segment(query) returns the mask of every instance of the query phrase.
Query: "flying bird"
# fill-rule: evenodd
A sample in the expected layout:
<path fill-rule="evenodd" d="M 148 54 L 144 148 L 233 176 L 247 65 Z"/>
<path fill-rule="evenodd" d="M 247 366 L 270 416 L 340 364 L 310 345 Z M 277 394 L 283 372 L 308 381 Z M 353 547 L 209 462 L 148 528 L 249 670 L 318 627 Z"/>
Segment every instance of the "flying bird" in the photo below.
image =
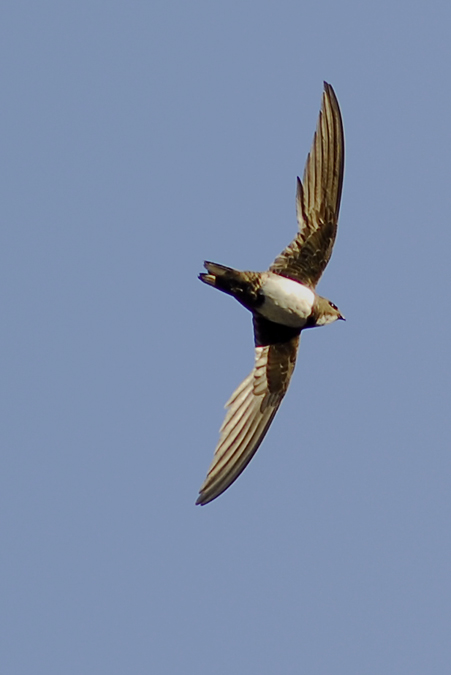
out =
<path fill-rule="evenodd" d="M 344 171 L 344 133 L 339 105 L 332 86 L 325 82 L 320 113 L 310 152 L 307 158 L 302 182 L 297 177 L 296 208 L 298 230 L 294 240 L 281 252 L 266 272 L 240 271 L 207 261 L 203 264 L 207 271 L 198 275 L 201 281 L 232 296 L 252 312 L 255 344 L 255 364 L 252 371 L 239 386 L 226 404 L 227 412 L 220 430 L 220 438 L 206 478 L 200 490 L 196 504 L 204 505 L 218 497 L 235 481 L 250 461 L 259 447 L 287 391 L 295 366 L 301 331 L 307 328 L 325 325 L 344 318 L 335 304 L 316 293 L 315 288 L 330 258 L 336 235 Z"/>

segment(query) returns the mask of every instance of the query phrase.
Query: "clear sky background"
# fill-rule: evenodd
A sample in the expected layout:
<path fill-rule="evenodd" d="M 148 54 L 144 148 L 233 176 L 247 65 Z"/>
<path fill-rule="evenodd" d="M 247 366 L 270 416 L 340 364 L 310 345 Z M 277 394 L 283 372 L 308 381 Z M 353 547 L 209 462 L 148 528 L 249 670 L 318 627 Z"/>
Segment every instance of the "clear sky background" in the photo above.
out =
<path fill-rule="evenodd" d="M 416 675 L 448 673 L 451 666 L 450 248 L 451 244 L 451 4 L 447 1 L 209 1 L 4 0 L 0 9 L 1 117 L 1 254 L 0 671 L 6 675 L 231 675 Z M 346 170 L 338 237 L 332 259 L 318 289 L 344 312 L 348 322 L 305 333 L 292 386 L 261 449 L 240 479 L 218 500 L 201 509 L 193 504 L 213 455 L 226 399 L 254 364 L 251 318 L 237 303 L 198 282 L 204 258 L 245 269 L 265 269 L 295 234 L 295 177 L 302 172 L 317 120 L 324 79 L 333 84 L 342 108 L 347 143 Z"/>

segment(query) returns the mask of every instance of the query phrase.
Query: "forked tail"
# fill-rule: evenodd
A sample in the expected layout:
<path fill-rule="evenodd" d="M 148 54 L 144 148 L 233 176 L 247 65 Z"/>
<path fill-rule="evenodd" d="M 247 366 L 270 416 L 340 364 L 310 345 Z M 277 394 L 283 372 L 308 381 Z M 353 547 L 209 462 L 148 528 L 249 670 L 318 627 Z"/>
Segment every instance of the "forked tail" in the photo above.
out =
<path fill-rule="evenodd" d="M 242 304 L 250 309 L 263 300 L 258 297 L 259 286 L 259 274 L 255 272 L 244 272 L 209 261 L 205 261 L 203 266 L 207 269 L 207 273 L 201 273 L 198 278 L 203 282 L 233 296 Z"/>

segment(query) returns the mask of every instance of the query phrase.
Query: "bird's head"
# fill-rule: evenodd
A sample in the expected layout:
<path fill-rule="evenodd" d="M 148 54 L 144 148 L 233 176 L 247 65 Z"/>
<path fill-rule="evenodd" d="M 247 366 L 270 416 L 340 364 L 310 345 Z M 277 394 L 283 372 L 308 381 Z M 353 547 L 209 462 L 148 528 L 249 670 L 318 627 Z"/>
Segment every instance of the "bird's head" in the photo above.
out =
<path fill-rule="evenodd" d="M 317 295 L 314 308 L 315 325 L 318 326 L 326 325 L 332 323 L 337 320 L 345 320 L 345 317 L 341 313 L 337 306 L 326 298 Z"/>

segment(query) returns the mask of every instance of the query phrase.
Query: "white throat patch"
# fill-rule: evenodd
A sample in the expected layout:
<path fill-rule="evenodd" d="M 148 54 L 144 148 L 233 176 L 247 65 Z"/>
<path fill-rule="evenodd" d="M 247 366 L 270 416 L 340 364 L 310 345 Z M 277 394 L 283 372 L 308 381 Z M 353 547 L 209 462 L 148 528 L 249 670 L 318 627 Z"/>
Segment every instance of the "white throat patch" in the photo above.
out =
<path fill-rule="evenodd" d="M 335 315 L 331 314 L 324 314 L 317 317 L 316 322 L 316 326 L 321 326 L 329 324 L 335 322 L 339 317 Z"/>

